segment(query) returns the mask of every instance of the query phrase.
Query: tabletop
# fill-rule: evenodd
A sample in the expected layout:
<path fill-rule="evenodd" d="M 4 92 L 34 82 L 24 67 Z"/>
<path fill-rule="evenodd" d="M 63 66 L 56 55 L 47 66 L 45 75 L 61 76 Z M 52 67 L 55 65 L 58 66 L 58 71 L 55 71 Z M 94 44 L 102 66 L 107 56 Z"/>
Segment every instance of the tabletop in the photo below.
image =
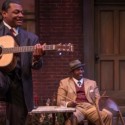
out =
<path fill-rule="evenodd" d="M 65 112 L 73 112 L 77 109 L 68 107 L 60 106 L 38 106 L 37 108 L 32 110 L 30 113 L 52 113 Z"/>

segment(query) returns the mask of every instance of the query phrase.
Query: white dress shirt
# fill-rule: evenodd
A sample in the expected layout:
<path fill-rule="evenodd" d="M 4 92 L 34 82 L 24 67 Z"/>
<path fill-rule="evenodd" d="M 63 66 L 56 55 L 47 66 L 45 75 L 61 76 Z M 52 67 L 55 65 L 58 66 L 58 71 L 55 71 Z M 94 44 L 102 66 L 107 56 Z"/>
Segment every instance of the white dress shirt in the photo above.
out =
<path fill-rule="evenodd" d="M 18 28 L 14 28 L 10 26 L 4 21 L 3 20 L 4 25 L 10 29 L 13 29 L 14 32 L 13 35 L 16 36 L 18 35 Z"/>
<path fill-rule="evenodd" d="M 78 87 L 82 87 L 83 82 L 83 78 L 79 80 L 78 80 L 74 78 L 73 79 L 75 83 Z M 81 84 L 78 84 L 79 81 Z"/>

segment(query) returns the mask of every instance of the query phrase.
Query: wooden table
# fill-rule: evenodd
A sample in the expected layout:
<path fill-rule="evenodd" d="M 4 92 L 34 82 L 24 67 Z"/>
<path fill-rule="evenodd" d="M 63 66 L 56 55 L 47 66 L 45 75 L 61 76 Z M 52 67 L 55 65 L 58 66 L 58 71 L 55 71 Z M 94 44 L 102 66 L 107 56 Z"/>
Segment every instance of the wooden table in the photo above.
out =
<path fill-rule="evenodd" d="M 35 109 L 34 109 L 29 113 L 34 113 L 32 114 L 39 113 L 52 113 L 53 119 L 53 125 L 55 125 L 55 114 L 58 113 L 68 113 L 66 112 L 71 113 L 73 113 L 75 110 L 75 108 L 70 108 L 59 106 L 39 106 Z"/>

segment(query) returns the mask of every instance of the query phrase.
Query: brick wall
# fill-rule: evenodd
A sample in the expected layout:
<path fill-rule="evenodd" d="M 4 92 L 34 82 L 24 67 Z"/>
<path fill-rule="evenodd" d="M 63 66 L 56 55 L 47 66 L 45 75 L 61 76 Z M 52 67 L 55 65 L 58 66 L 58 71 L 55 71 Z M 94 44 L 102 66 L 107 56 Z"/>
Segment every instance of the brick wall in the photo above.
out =
<path fill-rule="evenodd" d="M 69 69 L 68 65 L 69 61 L 79 58 L 82 62 L 83 60 L 83 5 L 82 0 L 40 0 L 36 1 L 36 25 L 37 33 L 40 37 L 40 40 L 47 43 L 48 44 L 54 44 L 63 43 L 61 44 L 68 43 L 72 43 L 74 46 L 74 51 L 73 53 L 69 52 L 62 52 L 60 56 L 60 52 L 54 51 L 46 51 L 46 55 L 45 55 L 43 60 L 44 62 L 43 68 L 38 71 L 33 71 L 34 91 L 34 97 L 39 99 L 39 104 L 44 104 L 48 98 L 52 98 L 53 94 L 57 91 L 59 80 L 69 75 Z"/>

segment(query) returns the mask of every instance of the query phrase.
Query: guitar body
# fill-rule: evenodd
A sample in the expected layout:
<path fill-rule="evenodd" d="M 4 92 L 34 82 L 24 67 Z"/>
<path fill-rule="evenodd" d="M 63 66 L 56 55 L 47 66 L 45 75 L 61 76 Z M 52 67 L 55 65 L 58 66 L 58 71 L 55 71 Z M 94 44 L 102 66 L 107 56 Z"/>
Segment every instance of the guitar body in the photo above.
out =
<path fill-rule="evenodd" d="M 16 46 L 14 45 L 16 45 L 14 40 L 13 37 L 9 36 L 3 36 L 1 37 L 0 38 L 0 69 L 1 69 L 8 72 L 9 70 L 10 72 L 13 68 L 14 70 L 14 68 L 16 64 L 16 58 L 15 58 L 13 53 L 2 54 L 2 48 L 11 48 L 12 46 L 12 48 Z"/>

